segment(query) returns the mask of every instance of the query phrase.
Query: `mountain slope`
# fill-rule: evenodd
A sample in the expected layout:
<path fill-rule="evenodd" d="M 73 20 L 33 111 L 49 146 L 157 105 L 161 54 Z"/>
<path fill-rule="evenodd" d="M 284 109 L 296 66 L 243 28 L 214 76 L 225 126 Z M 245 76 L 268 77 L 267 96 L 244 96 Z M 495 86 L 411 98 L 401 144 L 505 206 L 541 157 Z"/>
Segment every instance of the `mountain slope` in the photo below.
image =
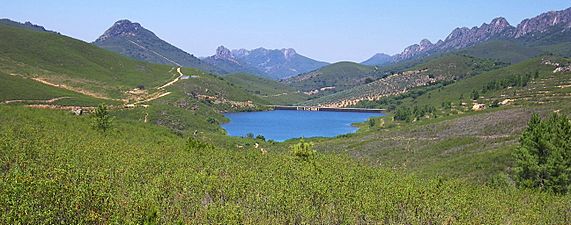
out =
<path fill-rule="evenodd" d="M 0 71 L 5 73 L 56 85 L 80 92 L 88 93 L 103 98 L 125 98 L 125 91 L 132 89 L 138 85 L 157 86 L 169 79 L 173 74 L 169 72 L 171 66 L 161 65 L 155 65 L 130 59 L 75 39 L 53 33 L 37 32 L 0 24 L 0 50 Z"/>
<path fill-rule="evenodd" d="M 144 28 L 138 23 L 133 23 L 127 19 L 118 21 L 96 40 L 93 44 L 102 48 L 119 53 L 126 56 L 139 60 L 153 63 L 179 66 L 190 67 L 212 72 L 221 72 L 217 69 L 192 55 L 170 44 L 156 36 L 154 33 Z"/>
<path fill-rule="evenodd" d="M 56 32 L 52 31 L 46 29 L 42 26 L 37 25 L 30 22 L 21 23 L 16 21 L 13 21 L 9 19 L 0 19 L 0 24 L 8 25 L 9 26 L 27 29 L 35 31 L 44 32 L 49 32 L 54 33 Z"/>
<path fill-rule="evenodd" d="M 402 72 L 397 72 L 366 84 L 357 85 L 337 93 L 320 97 L 303 103 L 305 105 L 322 105 L 330 107 L 347 107 L 355 105 L 362 101 L 371 101 L 381 99 L 385 97 L 405 93 L 411 89 L 424 86 L 429 86 L 437 83 L 448 82 L 465 79 L 483 72 L 499 68 L 503 64 L 498 64 L 490 60 L 485 60 L 469 56 L 456 54 L 447 54 L 442 56 L 432 58 L 426 62 L 417 65 Z"/>

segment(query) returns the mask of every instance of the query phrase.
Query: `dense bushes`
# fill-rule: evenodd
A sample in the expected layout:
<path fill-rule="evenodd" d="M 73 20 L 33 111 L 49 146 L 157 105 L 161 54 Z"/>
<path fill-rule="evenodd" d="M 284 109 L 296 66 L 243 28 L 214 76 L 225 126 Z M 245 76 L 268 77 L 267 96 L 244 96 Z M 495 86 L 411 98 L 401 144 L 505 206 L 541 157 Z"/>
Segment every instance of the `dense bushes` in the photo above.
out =
<path fill-rule="evenodd" d="M 550 118 L 542 121 L 538 114 L 534 114 L 528 124 L 528 127 L 523 134 L 520 140 L 520 146 L 514 154 L 517 162 L 515 169 L 517 185 L 524 187 L 532 188 L 559 193 L 568 193 L 571 188 L 571 123 L 566 116 L 554 113 Z"/>
<path fill-rule="evenodd" d="M 0 220 L 0 224 L 130 224 L 134 223 L 165 224 L 179 223 L 214 224 L 393 224 L 441 224 L 446 223 L 469 224 L 536 224 L 540 223 L 567 224 L 571 219 L 571 202 L 569 196 L 559 196 L 528 190 L 504 190 L 469 184 L 460 180 L 426 179 L 360 164 L 345 156 L 329 154 L 312 154 L 311 164 L 288 152 L 281 153 L 270 150 L 266 155 L 255 149 L 219 149 L 198 138 L 187 139 L 176 136 L 165 130 L 150 125 L 116 121 L 113 129 L 105 135 L 90 129 L 89 118 L 70 116 L 62 112 L 0 107 Z M 306 150 L 311 150 L 306 143 L 294 145 Z"/>

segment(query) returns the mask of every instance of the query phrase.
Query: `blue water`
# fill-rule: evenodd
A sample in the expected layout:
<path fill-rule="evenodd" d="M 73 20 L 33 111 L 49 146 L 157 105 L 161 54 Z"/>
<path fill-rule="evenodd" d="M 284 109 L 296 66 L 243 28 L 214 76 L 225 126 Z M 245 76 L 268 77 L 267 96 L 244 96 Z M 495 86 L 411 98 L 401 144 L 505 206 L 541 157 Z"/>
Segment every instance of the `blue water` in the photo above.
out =
<path fill-rule="evenodd" d="M 380 113 L 339 112 L 314 111 L 276 110 L 272 111 L 254 112 L 225 113 L 224 115 L 231 121 L 221 126 L 232 136 L 245 136 L 249 133 L 256 135 L 262 135 L 269 140 L 282 141 L 293 138 L 306 137 L 332 137 L 344 134 L 356 132 L 357 128 L 352 126 L 352 123 L 365 121 L 371 117 L 384 116 Z"/>

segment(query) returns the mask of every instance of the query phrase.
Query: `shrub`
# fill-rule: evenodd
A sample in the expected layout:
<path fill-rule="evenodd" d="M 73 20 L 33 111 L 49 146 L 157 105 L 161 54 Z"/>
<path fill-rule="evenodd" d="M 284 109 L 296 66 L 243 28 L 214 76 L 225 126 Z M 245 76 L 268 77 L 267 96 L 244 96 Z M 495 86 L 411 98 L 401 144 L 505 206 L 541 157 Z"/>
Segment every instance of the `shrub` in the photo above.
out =
<path fill-rule="evenodd" d="M 314 145 L 312 142 L 305 142 L 303 139 L 298 143 L 290 146 L 291 151 L 293 155 L 299 158 L 304 160 L 308 160 L 314 156 L 316 155 L 316 151 L 313 149 Z"/>
<path fill-rule="evenodd" d="M 111 128 L 112 123 L 113 119 L 110 115 L 107 106 L 104 104 L 100 104 L 95 110 L 94 114 L 93 115 L 93 123 L 92 125 L 95 130 L 98 130 L 102 132 L 105 132 Z"/>

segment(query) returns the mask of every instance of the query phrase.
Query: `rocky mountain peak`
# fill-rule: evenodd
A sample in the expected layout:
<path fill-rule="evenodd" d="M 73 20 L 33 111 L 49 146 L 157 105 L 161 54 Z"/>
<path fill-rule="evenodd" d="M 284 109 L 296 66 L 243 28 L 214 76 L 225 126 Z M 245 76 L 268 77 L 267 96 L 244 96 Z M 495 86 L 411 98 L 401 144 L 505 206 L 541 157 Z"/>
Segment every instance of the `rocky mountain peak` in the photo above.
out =
<path fill-rule="evenodd" d="M 231 50 L 232 55 L 235 57 L 239 58 L 247 56 L 250 54 L 250 51 L 246 49 L 233 49 L 235 50 Z"/>
<path fill-rule="evenodd" d="M 505 18 L 501 17 L 497 17 L 491 21 L 490 25 L 497 28 L 502 28 L 511 27 L 511 26 L 507 20 Z"/>
<path fill-rule="evenodd" d="M 420 45 L 420 49 L 422 50 L 427 49 L 433 47 L 433 43 L 431 42 L 427 39 L 423 39 L 422 41 L 421 39 Z"/>
<path fill-rule="evenodd" d="M 227 48 L 221 45 L 216 49 L 216 53 L 214 57 L 216 59 L 232 59 L 234 58 L 231 51 Z"/>
<path fill-rule="evenodd" d="M 116 22 L 106 31 L 105 31 L 103 35 L 99 37 L 96 41 L 103 41 L 110 38 L 114 37 L 123 36 L 135 36 L 141 31 L 145 29 L 138 23 L 134 23 L 130 21 L 125 19 L 126 20 L 120 20 Z"/>
<path fill-rule="evenodd" d="M 285 58 L 288 60 L 297 54 L 295 50 L 292 48 L 286 48 L 281 50 Z"/>

